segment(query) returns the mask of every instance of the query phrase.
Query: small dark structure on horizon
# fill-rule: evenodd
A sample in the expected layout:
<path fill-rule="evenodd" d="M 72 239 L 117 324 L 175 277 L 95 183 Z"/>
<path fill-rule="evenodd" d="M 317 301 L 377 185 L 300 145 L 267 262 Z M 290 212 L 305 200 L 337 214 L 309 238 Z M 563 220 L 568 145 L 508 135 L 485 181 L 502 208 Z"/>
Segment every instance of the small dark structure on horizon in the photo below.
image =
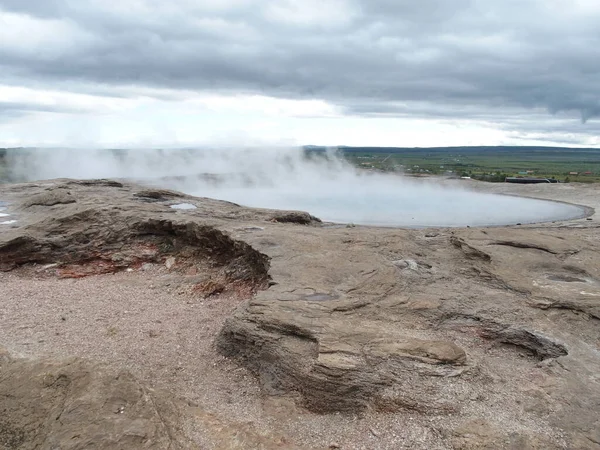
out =
<path fill-rule="evenodd" d="M 510 183 L 527 184 L 550 183 L 558 183 L 558 180 L 551 178 L 546 178 L 524 177 L 506 177 L 504 181 Z"/>

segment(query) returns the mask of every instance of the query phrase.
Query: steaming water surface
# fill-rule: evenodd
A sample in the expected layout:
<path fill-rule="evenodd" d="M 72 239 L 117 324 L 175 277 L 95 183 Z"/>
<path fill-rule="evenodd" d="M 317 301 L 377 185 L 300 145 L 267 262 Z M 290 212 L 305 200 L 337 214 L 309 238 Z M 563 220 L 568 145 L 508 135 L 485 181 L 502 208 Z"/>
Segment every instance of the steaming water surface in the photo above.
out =
<path fill-rule="evenodd" d="M 381 188 L 367 185 L 345 190 L 333 189 L 325 191 L 316 191 L 307 186 L 302 189 L 278 189 L 255 188 L 233 189 L 200 189 L 192 194 L 217 198 L 255 207 L 305 210 L 327 222 L 352 223 L 362 225 L 402 227 L 445 227 L 509 225 L 518 223 L 522 224 L 579 218 L 585 215 L 584 208 L 569 204 L 511 196 L 479 193 L 466 190 L 425 185 L 416 187 L 403 185 Z"/>

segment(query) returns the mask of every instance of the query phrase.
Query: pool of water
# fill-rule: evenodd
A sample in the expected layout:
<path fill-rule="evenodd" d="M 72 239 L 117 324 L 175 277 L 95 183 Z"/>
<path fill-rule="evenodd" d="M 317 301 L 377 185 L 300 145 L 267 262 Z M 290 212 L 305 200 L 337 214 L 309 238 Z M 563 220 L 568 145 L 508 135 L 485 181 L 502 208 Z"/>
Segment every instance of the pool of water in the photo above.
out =
<path fill-rule="evenodd" d="M 587 216 L 586 208 L 576 205 L 514 196 L 479 193 L 466 190 L 425 187 L 421 189 L 367 189 L 319 191 L 309 190 L 258 188 L 205 190 L 190 192 L 195 195 L 204 196 L 226 200 L 254 207 L 301 210 L 306 211 L 328 222 L 362 225 L 396 227 L 445 227 L 492 226 L 537 223 L 580 218 Z"/>
<path fill-rule="evenodd" d="M 186 210 L 198 209 L 197 208 L 195 205 L 189 203 L 180 203 L 182 204 L 177 204 L 169 206 L 173 209 Z"/>
<path fill-rule="evenodd" d="M 448 195 L 439 193 L 432 197 L 422 198 L 407 198 L 397 194 L 383 194 L 378 198 L 362 198 L 357 199 L 337 198 L 308 199 L 304 201 L 293 202 L 301 209 L 307 210 L 323 220 L 341 223 L 352 223 L 364 225 L 409 227 L 439 227 L 490 226 L 556 221 L 584 217 L 586 212 L 584 208 L 574 205 L 556 202 L 501 195 L 466 193 L 453 193 Z"/>
<path fill-rule="evenodd" d="M 17 221 L 8 219 L 11 215 L 5 212 L 8 204 L 5 202 L 0 201 L 0 225 L 11 225 L 17 223 Z"/>

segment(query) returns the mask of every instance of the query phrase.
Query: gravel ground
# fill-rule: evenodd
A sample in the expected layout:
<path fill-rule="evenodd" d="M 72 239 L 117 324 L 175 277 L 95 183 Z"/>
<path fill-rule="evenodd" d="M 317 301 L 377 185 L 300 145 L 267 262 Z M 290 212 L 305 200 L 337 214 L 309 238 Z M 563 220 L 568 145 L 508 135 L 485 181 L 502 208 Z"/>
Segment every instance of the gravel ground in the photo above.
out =
<path fill-rule="evenodd" d="M 127 272 L 76 279 L 61 279 L 37 276 L 23 270 L 0 274 L 0 342 L 15 354 L 26 357 L 50 356 L 58 358 L 76 356 L 103 362 L 113 367 L 127 369 L 155 388 L 167 389 L 215 417 L 219 427 L 247 428 L 260 436 L 285 436 L 284 441 L 305 448 L 326 449 L 332 445 L 350 449 L 447 448 L 430 425 L 434 418 L 423 419 L 418 414 L 368 415 L 361 417 L 351 417 L 337 414 L 324 416 L 312 414 L 296 407 L 291 399 L 263 397 L 255 380 L 246 370 L 218 355 L 214 350 L 214 340 L 226 317 L 230 315 L 242 299 L 233 297 L 195 298 L 182 288 L 166 270 L 156 267 L 148 271 Z M 192 426 L 190 431 L 201 448 L 219 448 L 218 443 L 198 426 Z"/>

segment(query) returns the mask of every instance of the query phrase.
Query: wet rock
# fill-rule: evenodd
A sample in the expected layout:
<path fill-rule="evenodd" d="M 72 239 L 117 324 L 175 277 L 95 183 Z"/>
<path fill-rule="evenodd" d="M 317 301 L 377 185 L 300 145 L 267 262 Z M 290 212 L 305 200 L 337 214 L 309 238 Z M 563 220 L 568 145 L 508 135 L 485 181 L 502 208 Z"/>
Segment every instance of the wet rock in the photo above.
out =
<path fill-rule="evenodd" d="M 72 184 L 84 186 L 112 187 L 120 188 L 124 187 L 123 183 L 119 182 L 115 180 L 105 179 L 90 179 L 88 180 L 73 180 L 68 182 L 67 184 Z"/>
<path fill-rule="evenodd" d="M 180 198 L 185 197 L 185 194 L 178 192 L 165 189 L 145 189 L 134 193 L 133 196 L 141 200 L 150 202 L 155 201 L 166 201 L 171 200 L 175 198 Z"/>
<path fill-rule="evenodd" d="M 276 214 L 272 217 L 272 221 L 282 223 L 293 223 L 297 224 L 308 225 L 314 223 L 320 223 L 321 220 L 313 216 L 308 213 L 300 211 L 284 211 Z"/>

